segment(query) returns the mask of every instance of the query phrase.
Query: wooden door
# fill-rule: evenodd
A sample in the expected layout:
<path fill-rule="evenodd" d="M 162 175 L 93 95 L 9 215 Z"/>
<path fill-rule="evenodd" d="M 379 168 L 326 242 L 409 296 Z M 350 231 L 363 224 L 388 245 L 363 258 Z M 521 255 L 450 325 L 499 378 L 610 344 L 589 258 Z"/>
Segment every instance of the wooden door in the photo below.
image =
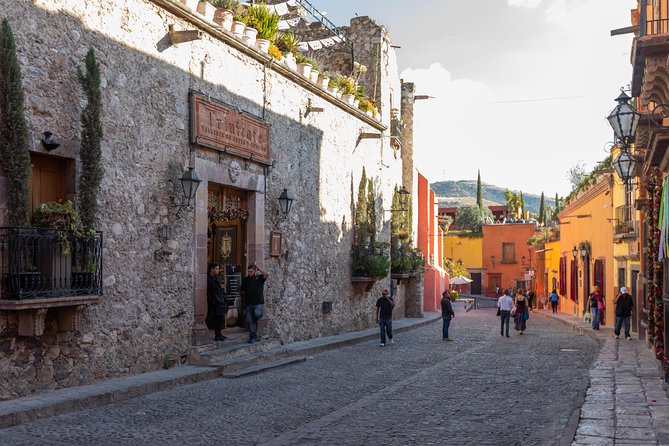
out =
<path fill-rule="evenodd" d="M 67 201 L 66 174 L 68 165 L 68 161 L 64 159 L 37 155 L 31 155 L 31 161 L 32 175 L 30 185 L 30 208 L 31 212 L 38 206 L 43 203 L 53 201 Z"/>

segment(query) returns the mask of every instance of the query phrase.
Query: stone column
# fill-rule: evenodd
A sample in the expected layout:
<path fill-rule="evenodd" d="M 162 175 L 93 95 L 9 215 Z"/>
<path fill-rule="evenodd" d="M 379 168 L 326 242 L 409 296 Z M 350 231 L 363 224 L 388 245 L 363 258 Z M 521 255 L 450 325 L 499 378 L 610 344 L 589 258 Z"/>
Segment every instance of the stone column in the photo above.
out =
<path fill-rule="evenodd" d="M 194 311 L 193 340 L 193 345 L 200 345 L 209 342 L 209 331 L 205 323 L 205 319 L 207 311 L 207 260 L 208 255 L 207 248 L 208 214 L 207 216 L 208 196 L 208 178 L 203 175 L 205 168 L 204 164 L 201 159 L 196 158 L 195 163 L 195 171 L 202 172 L 202 181 L 197 191 L 195 202 L 194 216 L 193 253 L 193 303 Z"/>
<path fill-rule="evenodd" d="M 401 154 L 402 160 L 402 182 L 409 192 L 413 193 L 414 178 L 413 135 L 414 104 L 415 84 L 402 82 L 401 111 L 401 120 L 404 127 L 401 140 L 402 146 Z"/>

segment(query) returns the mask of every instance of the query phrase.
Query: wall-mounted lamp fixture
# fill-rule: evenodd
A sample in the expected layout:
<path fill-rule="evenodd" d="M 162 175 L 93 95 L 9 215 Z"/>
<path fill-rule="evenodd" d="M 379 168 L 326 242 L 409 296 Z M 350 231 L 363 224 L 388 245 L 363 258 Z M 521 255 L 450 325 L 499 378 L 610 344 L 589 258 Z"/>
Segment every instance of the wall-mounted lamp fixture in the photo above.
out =
<path fill-rule="evenodd" d="M 181 197 L 180 203 L 171 205 L 177 209 L 176 215 L 178 216 L 182 210 L 191 208 L 191 200 L 195 198 L 197 190 L 201 182 L 201 180 L 195 171 L 193 167 L 189 167 L 179 180 L 181 184 L 183 197 Z M 172 201 L 176 202 L 176 196 L 172 196 Z M 182 202 L 186 200 L 185 204 Z"/>
<path fill-rule="evenodd" d="M 283 214 L 284 218 L 286 218 L 292 207 L 292 202 L 293 204 L 294 199 L 293 195 L 284 187 L 283 191 L 278 198 L 279 204 L 280 209 Z"/>
<path fill-rule="evenodd" d="M 41 143 L 44 148 L 49 151 L 54 150 L 59 147 L 60 144 L 55 141 L 52 136 L 53 136 L 52 132 L 48 131 L 43 132 L 44 138 L 41 139 Z"/>
<path fill-rule="evenodd" d="M 581 256 L 581 257 L 585 258 L 586 257 L 588 253 L 586 249 L 585 248 L 581 248 L 580 252 Z"/>
<path fill-rule="evenodd" d="M 575 259 L 578 255 L 578 249 L 574 245 L 572 252 L 572 255 Z"/>
<path fill-rule="evenodd" d="M 522 256 L 521 259 L 521 264 L 524 265 L 525 265 L 526 261 L 526 257 L 524 256 Z"/>
<path fill-rule="evenodd" d="M 491 261 L 492 267 L 494 270 L 495 266 L 495 256 L 493 255 L 491 255 L 490 259 Z"/>

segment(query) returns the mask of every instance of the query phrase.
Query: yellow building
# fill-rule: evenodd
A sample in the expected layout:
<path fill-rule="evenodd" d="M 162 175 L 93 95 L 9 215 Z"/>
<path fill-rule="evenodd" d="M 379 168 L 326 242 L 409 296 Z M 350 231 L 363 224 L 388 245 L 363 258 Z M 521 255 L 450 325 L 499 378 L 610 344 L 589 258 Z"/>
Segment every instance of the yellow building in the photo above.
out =
<path fill-rule="evenodd" d="M 553 289 L 559 292 L 560 288 L 560 260 L 562 256 L 561 243 L 559 239 L 555 241 L 546 243 L 544 249 L 536 251 L 539 264 L 543 261 L 544 273 L 542 287 L 538 287 L 537 291 L 538 303 L 540 306 L 547 307 L 546 303 L 549 296 Z M 537 281 L 542 280 L 538 276 Z M 561 300 L 565 297 L 561 296 Z"/>
<path fill-rule="evenodd" d="M 559 214 L 560 226 L 560 257 L 558 268 L 560 286 L 558 291 L 561 297 L 560 311 L 580 317 L 584 314 L 589 295 L 597 285 L 605 296 L 606 306 L 603 321 L 605 325 L 612 326 L 615 320 L 612 302 L 617 292 L 617 284 L 614 273 L 617 264 L 614 258 L 614 216 L 614 201 L 613 197 L 614 177 L 612 169 L 595 175 L 595 182 L 576 194 Z"/>
<path fill-rule="evenodd" d="M 470 237 L 458 235 L 457 233 L 447 233 L 443 238 L 443 253 L 445 260 L 449 260 L 457 264 L 460 262 L 466 268 L 470 275 L 472 280 L 470 292 L 477 295 L 482 293 L 482 275 L 483 271 L 482 258 L 482 247 L 483 237 Z"/>

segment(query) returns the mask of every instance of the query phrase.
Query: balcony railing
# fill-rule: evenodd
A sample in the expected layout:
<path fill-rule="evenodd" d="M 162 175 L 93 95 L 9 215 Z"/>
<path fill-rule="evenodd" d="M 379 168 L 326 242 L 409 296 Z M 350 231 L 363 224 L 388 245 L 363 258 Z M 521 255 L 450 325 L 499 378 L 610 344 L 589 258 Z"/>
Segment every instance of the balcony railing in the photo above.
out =
<path fill-rule="evenodd" d="M 628 218 L 628 209 L 624 206 L 619 206 L 615 208 L 614 229 L 614 236 L 626 234 L 631 234 L 635 233 L 634 222 Z"/>
<path fill-rule="evenodd" d="M 69 296 L 94 295 L 102 295 L 102 232 L 89 236 L 77 236 L 73 234 L 65 234 L 57 230 L 25 227 L 5 227 L 0 229 L 0 298 L 16 300 L 42 298 L 55 298 Z"/>
<path fill-rule="evenodd" d="M 664 34 L 669 33 L 669 0 L 641 0 L 641 4 L 639 20 L 640 36 Z"/>

